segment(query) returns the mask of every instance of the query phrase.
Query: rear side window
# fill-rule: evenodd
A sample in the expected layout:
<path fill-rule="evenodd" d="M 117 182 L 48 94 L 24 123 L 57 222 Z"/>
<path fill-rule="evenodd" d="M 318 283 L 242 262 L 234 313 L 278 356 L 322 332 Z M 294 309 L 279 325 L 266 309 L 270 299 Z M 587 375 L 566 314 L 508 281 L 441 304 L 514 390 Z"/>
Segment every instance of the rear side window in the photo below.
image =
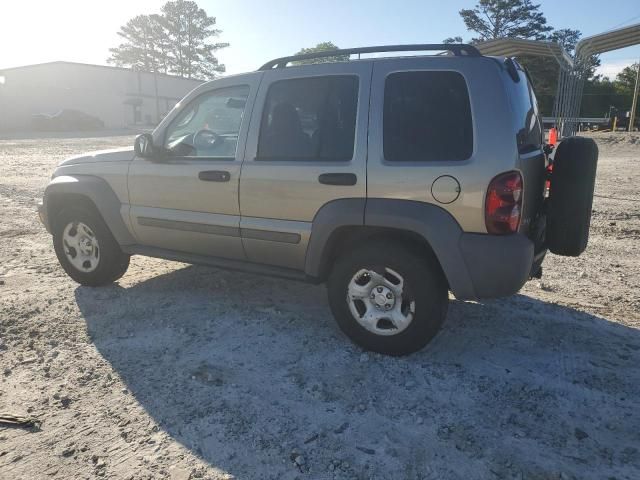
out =
<path fill-rule="evenodd" d="M 517 123 L 517 131 L 516 135 L 518 148 L 519 153 L 527 153 L 541 148 L 542 144 L 542 128 L 539 116 L 537 101 L 530 82 L 528 76 L 522 68 L 518 66 L 517 70 L 519 77 L 519 82 L 509 82 L 513 87 L 513 104 L 515 119 Z"/>
<path fill-rule="evenodd" d="M 461 74 L 455 72 L 439 71 L 397 72 L 388 76 L 385 85 L 383 126 L 384 156 L 387 161 L 409 162 L 424 161 L 461 161 L 469 158 L 473 150 L 473 135 L 471 111 L 467 86 Z"/>
<path fill-rule="evenodd" d="M 338 161 L 349 161 L 353 158 L 358 91 L 358 79 L 354 76 L 328 76 L 276 81 L 269 89 L 262 117 L 257 160 Z"/>

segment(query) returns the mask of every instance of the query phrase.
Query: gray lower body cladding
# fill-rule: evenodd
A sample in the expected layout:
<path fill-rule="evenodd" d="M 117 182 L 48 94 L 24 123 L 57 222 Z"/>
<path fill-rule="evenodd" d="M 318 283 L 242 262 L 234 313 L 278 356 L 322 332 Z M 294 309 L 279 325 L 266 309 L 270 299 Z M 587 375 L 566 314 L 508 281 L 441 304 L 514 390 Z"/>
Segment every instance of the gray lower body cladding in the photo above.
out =
<path fill-rule="evenodd" d="M 508 296 L 516 293 L 529 278 L 534 260 L 534 245 L 526 236 L 519 234 L 501 236 L 465 233 L 460 236 L 459 249 L 466 265 L 473 287 L 476 298 L 488 298 Z"/>
<path fill-rule="evenodd" d="M 460 300 L 507 296 L 517 292 L 530 276 L 534 259 L 534 245 L 526 236 L 519 234 L 500 236 L 463 232 L 456 220 L 445 210 L 435 205 L 416 201 L 373 198 L 367 199 L 340 199 L 325 205 L 314 219 L 311 238 L 307 251 L 305 271 L 298 274 L 310 278 L 321 278 L 319 274 L 326 259 L 323 253 L 333 231 L 344 226 L 382 227 L 413 232 L 419 235 L 427 241 L 438 259 L 453 294 Z M 90 176 L 60 177 L 50 184 L 45 193 L 44 204 L 40 209 L 40 215 L 46 226 L 51 229 L 48 202 L 57 195 L 68 193 L 84 195 L 93 201 L 120 245 L 135 245 L 135 241 L 119 216 L 120 202 L 104 180 Z M 259 238 L 251 229 L 233 234 L 245 235 L 250 238 L 295 243 L 299 237 L 264 237 L 263 232 Z M 169 258 L 165 252 L 153 254 L 142 250 L 129 252 Z M 204 262 L 202 257 L 192 258 L 193 263 L 211 263 L 222 266 L 220 261 Z M 278 232 L 267 232 L 272 235 L 283 235 Z M 212 227 L 196 225 L 199 229 Z"/>
<path fill-rule="evenodd" d="M 529 277 L 534 257 L 534 245 L 525 235 L 519 234 L 501 236 L 463 232 L 456 220 L 445 210 L 435 205 L 414 201 L 383 199 L 368 199 L 366 204 L 365 225 L 400 229 L 414 232 L 426 239 L 438 259 L 449 284 L 450 289 L 459 300 L 466 300 L 507 296 L 518 291 Z"/>

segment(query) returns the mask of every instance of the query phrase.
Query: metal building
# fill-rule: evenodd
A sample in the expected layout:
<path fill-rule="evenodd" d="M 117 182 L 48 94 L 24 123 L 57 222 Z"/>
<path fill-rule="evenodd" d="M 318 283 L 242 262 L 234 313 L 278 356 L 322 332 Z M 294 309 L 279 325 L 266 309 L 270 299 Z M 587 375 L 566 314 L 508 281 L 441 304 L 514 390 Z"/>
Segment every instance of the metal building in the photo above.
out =
<path fill-rule="evenodd" d="M 202 82 L 173 76 L 134 71 L 130 69 L 78 63 L 58 61 L 0 70 L 0 130 L 27 130 L 33 127 L 33 116 L 39 114 L 54 114 L 64 109 L 76 110 L 99 118 L 107 129 L 120 129 L 132 126 L 155 125 L 181 98 Z"/>

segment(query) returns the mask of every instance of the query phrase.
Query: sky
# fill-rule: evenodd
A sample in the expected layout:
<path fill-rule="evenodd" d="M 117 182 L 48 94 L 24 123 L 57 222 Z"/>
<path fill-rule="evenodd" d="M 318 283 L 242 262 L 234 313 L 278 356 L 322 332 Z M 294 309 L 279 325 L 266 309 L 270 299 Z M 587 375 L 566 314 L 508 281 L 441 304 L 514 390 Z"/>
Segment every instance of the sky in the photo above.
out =
<path fill-rule="evenodd" d="M 270 59 L 294 53 L 303 47 L 315 46 L 318 42 L 331 41 L 343 48 L 372 45 L 415 43 L 437 43 L 447 37 L 460 35 L 467 41 L 472 35 L 465 27 L 458 13 L 461 8 L 472 8 L 476 0 L 459 1 L 423 0 L 324 0 L 320 1 L 298 0 L 198 0 L 199 5 L 216 18 L 222 33 L 218 41 L 230 42 L 231 46 L 218 52 L 219 60 L 226 65 L 229 74 L 254 70 Z M 159 12 L 163 0 L 0 0 L 0 68 L 60 60 L 99 64 L 106 64 L 109 48 L 119 44 L 118 28 L 136 14 Z M 636 0 L 538 0 L 549 24 L 556 28 L 578 28 L 586 36 L 640 22 L 640 2 Z M 640 59 L 640 45 L 601 55 L 602 65 L 598 72 L 611 78 L 623 68 Z"/>

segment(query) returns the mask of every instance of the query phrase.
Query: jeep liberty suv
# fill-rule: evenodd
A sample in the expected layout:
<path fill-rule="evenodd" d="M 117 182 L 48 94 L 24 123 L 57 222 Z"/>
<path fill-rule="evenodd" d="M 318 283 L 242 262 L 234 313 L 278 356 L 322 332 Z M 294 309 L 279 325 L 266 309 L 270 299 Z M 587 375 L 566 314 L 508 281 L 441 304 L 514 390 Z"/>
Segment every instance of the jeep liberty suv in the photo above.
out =
<path fill-rule="evenodd" d="M 565 138 L 553 152 L 545 146 L 535 96 L 527 73 L 514 59 L 483 56 L 471 45 L 409 45 L 350 49 L 275 59 L 255 72 L 221 78 L 199 85 L 175 107 L 151 134 L 140 134 L 132 148 L 98 152 L 68 159 L 57 167 L 39 208 L 40 217 L 52 236 L 57 257 L 67 274 L 80 284 L 100 287 L 124 275 L 134 254 L 327 283 L 330 307 L 340 327 L 354 342 L 368 350 L 399 356 L 419 350 L 433 338 L 446 317 L 449 290 L 458 299 L 480 299 L 513 295 L 531 276 L 539 276 L 546 251 L 574 257 L 586 249 L 598 151 L 593 141 L 577 137 Z M 341 62 L 295 65 L 297 61 L 344 54 L 430 50 L 447 54 L 361 59 Z M 553 156 L 553 174 L 548 175 L 549 156 Z"/>

